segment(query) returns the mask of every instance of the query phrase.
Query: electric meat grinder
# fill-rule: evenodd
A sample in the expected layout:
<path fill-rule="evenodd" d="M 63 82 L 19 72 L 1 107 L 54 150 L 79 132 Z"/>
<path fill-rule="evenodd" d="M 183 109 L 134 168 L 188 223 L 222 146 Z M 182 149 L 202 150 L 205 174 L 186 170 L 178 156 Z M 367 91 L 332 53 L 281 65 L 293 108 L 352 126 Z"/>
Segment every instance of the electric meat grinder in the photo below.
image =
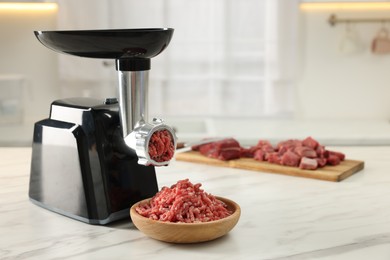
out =
<path fill-rule="evenodd" d="M 129 209 L 135 202 L 154 196 L 158 189 L 154 166 L 167 166 L 175 151 L 176 139 L 175 132 L 160 119 L 148 120 L 148 72 L 150 68 L 150 60 L 164 50 L 170 42 L 173 32 L 172 28 L 154 28 L 150 29 L 60 31 L 36 31 L 35 35 L 42 44 L 57 52 L 83 57 L 107 59 L 115 59 L 119 78 L 119 98 L 108 98 L 101 100 L 86 98 L 71 98 L 54 101 L 51 105 L 50 117 L 35 123 L 33 140 L 29 195 L 32 202 L 47 209 L 90 224 L 106 224 L 113 221 L 129 217 Z M 152 140 L 161 135 L 165 136 L 165 146 L 159 149 L 161 154 L 157 154 Z"/>

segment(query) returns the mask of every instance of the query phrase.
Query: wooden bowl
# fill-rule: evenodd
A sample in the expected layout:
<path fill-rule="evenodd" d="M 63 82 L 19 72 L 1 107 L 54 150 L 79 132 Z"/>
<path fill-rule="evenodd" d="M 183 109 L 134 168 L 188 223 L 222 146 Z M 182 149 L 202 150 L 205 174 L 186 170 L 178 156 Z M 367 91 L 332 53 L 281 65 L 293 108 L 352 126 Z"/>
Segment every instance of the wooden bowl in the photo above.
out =
<path fill-rule="evenodd" d="M 216 196 L 216 198 L 224 202 L 233 213 L 229 216 L 220 220 L 198 223 L 178 223 L 153 220 L 140 215 L 136 212 L 135 208 L 141 203 L 149 202 L 150 198 L 139 202 L 133 205 L 130 210 L 130 214 L 133 224 L 142 232 L 146 235 L 157 240 L 174 243 L 193 243 L 209 241 L 223 236 L 229 232 L 237 223 L 241 214 L 241 210 L 238 204 L 228 199 Z"/>

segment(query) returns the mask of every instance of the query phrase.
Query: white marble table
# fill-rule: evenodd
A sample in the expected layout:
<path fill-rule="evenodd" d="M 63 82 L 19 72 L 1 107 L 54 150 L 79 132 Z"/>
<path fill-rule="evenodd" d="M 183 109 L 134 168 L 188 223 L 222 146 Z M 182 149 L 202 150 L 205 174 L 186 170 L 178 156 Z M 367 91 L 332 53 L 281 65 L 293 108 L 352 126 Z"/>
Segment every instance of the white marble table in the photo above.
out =
<path fill-rule="evenodd" d="M 127 220 L 105 226 L 95 226 L 82 223 L 43 209 L 31 203 L 28 198 L 28 188 L 31 148 L 0 148 L 0 259 L 270 259 L 275 260 L 294 259 L 319 259 L 324 260 L 365 259 L 390 260 L 390 147 L 334 147 L 347 154 L 349 158 L 362 160 L 366 162 L 364 170 L 339 183 L 233 169 L 221 168 L 174 161 L 169 167 L 157 168 L 159 186 L 174 184 L 179 179 L 189 178 L 193 182 L 201 182 L 205 190 L 215 195 L 227 197 L 239 203 L 242 209 L 242 216 L 236 227 L 227 235 L 219 239 L 209 242 L 185 245 L 164 243 L 146 237 Z"/>

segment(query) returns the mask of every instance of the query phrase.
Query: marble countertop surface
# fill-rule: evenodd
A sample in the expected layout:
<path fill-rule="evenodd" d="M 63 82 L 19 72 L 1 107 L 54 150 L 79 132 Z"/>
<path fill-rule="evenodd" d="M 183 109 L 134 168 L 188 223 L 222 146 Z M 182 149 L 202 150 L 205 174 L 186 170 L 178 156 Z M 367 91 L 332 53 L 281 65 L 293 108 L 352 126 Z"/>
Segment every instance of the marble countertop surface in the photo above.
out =
<path fill-rule="evenodd" d="M 326 260 L 365 259 L 390 260 L 390 146 L 352 146 L 348 147 L 331 147 L 347 154 L 349 159 L 365 160 L 365 169 L 339 183 L 273 174 L 195 164 L 183 162 L 173 161 L 170 166 L 157 169 L 157 176 L 160 187 L 173 184 L 178 180 L 188 178 L 194 183 L 199 182 L 204 190 L 212 194 L 229 198 L 241 205 L 242 215 L 236 227 L 224 237 L 208 242 L 196 244 L 173 244 L 157 241 L 147 237 L 135 228 L 128 219 L 105 226 L 96 226 L 83 223 L 46 210 L 31 203 L 28 197 L 28 188 L 31 153 L 31 148 L 0 148 L 0 259 L 163 259 L 252 259 L 285 260 L 317 259 Z"/>

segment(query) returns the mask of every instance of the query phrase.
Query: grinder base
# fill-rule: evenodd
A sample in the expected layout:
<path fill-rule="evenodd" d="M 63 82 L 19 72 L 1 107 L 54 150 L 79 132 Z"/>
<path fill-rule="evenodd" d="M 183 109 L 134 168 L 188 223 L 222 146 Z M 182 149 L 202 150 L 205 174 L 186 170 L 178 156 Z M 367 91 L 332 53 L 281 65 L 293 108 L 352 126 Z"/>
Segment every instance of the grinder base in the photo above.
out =
<path fill-rule="evenodd" d="M 106 224 L 119 219 L 129 218 L 129 208 L 137 201 L 154 196 L 158 189 L 154 166 L 142 166 L 137 163 L 138 158 L 134 152 L 124 143 L 120 128 L 118 103 L 112 101 L 104 103 L 98 100 L 82 98 L 58 100 L 52 103 L 50 118 L 40 121 L 35 124 L 33 141 L 29 196 L 32 202 L 47 209 L 90 224 Z"/>

